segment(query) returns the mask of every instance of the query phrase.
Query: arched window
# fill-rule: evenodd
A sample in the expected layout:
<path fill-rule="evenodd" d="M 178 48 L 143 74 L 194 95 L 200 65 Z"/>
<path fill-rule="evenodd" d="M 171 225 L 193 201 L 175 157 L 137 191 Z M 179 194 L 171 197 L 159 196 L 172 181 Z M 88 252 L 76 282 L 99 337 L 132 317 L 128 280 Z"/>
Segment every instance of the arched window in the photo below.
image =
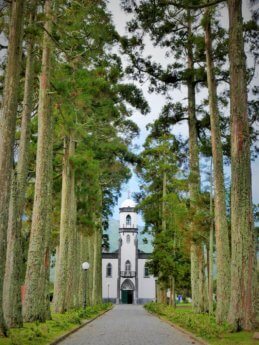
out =
<path fill-rule="evenodd" d="M 129 243 L 130 243 L 130 237 L 129 233 L 126 237 L 126 242 Z"/>
<path fill-rule="evenodd" d="M 148 263 L 145 263 L 144 270 L 144 277 L 147 278 L 149 277 L 149 268 L 147 264 Z"/>
<path fill-rule="evenodd" d="M 129 260 L 127 260 L 125 264 L 125 270 L 126 272 L 130 272 L 131 270 L 131 264 Z"/>
<path fill-rule="evenodd" d="M 131 217 L 132 216 L 128 215 L 126 217 L 126 226 L 131 226 Z"/>
<path fill-rule="evenodd" d="M 112 267 L 111 263 L 108 263 L 106 267 L 106 277 L 112 277 Z"/>

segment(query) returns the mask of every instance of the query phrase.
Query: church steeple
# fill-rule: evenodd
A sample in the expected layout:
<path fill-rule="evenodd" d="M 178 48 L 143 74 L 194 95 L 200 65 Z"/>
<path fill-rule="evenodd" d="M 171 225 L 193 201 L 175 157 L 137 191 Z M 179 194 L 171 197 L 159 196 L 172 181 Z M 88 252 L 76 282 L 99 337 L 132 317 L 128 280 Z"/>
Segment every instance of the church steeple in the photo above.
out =
<path fill-rule="evenodd" d="M 102 274 L 103 280 L 102 285 L 103 297 L 105 301 L 112 299 L 118 303 L 125 303 L 129 304 L 134 303 L 145 303 L 149 301 L 155 301 L 156 290 L 155 287 L 155 278 L 152 276 L 146 273 L 146 262 L 150 255 L 138 249 L 137 205 L 128 197 L 121 205 L 119 211 L 119 232 L 118 249 L 112 253 L 102 253 Z"/>
<path fill-rule="evenodd" d="M 137 303 L 138 297 L 138 262 L 137 264 L 138 256 L 138 243 L 137 238 L 138 234 L 136 205 L 134 201 L 128 198 L 121 204 L 120 211 L 120 224 L 119 231 L 120 235 L 118 257 L 119 261 L 118 270 L 118 296 L 120 300 L 124 301 L 126 295 L 131 299 L 133 303 Z"/>
<path fill-rule="evenodd" d="M 135 211 L 135 207 L 136 205 L 133 200 L 129 199 L 126 199 L 122 204 L 119 210 L 120 210 L 120 223 L 119 232 L 136 232 L 138 231 L 137 224 L 137 212 Z"/>

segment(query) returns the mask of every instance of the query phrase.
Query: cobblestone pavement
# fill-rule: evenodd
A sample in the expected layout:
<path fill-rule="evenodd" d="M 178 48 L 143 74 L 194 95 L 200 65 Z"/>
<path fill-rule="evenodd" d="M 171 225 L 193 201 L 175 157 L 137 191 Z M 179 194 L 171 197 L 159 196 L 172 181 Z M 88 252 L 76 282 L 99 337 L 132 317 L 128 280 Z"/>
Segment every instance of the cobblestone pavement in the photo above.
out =
<path fill-rule="evenodd" d="M 148 313 L 142 306 L 134 305 L 116 305 L 113 309 L 76 332 L 64 340 L 60 345 L 183 345 L 198 344 L 196 341 L 192 340 L 189 336 L 182 333 L 156 317 Z"/>

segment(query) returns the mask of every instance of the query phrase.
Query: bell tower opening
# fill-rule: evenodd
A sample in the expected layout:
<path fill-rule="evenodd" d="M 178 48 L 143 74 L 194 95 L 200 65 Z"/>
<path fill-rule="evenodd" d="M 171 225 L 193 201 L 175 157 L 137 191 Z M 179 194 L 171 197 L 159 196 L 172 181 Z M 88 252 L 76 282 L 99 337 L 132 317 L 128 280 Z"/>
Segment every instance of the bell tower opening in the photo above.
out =
<path fill-rule="evenodd" d="M 131 225 L 131 217 L 132 216 L 128 215 L 126 217 L 126 226 L 130 227 Z"/>

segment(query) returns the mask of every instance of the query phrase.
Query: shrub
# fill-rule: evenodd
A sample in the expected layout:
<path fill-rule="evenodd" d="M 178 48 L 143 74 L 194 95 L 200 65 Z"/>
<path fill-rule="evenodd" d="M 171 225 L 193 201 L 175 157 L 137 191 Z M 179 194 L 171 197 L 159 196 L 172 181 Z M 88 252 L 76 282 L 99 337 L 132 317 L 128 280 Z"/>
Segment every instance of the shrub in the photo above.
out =
<path fill-rule="evenodd" d="M 200 337 L 211 338 L 217 337 L 220 338 L 223 333 L 230 331 L 230 327 L 226 324 L 218 325 L 214 317 L 207 314 L 198 314 L 190 309 L 182 308 L 175 308 L 161 304 L 155 303 L 150 303 L 144 306 L 149 311 L 157 314 L 163 316 L 170 321 L 186 329 L 191 331 Z"/>

